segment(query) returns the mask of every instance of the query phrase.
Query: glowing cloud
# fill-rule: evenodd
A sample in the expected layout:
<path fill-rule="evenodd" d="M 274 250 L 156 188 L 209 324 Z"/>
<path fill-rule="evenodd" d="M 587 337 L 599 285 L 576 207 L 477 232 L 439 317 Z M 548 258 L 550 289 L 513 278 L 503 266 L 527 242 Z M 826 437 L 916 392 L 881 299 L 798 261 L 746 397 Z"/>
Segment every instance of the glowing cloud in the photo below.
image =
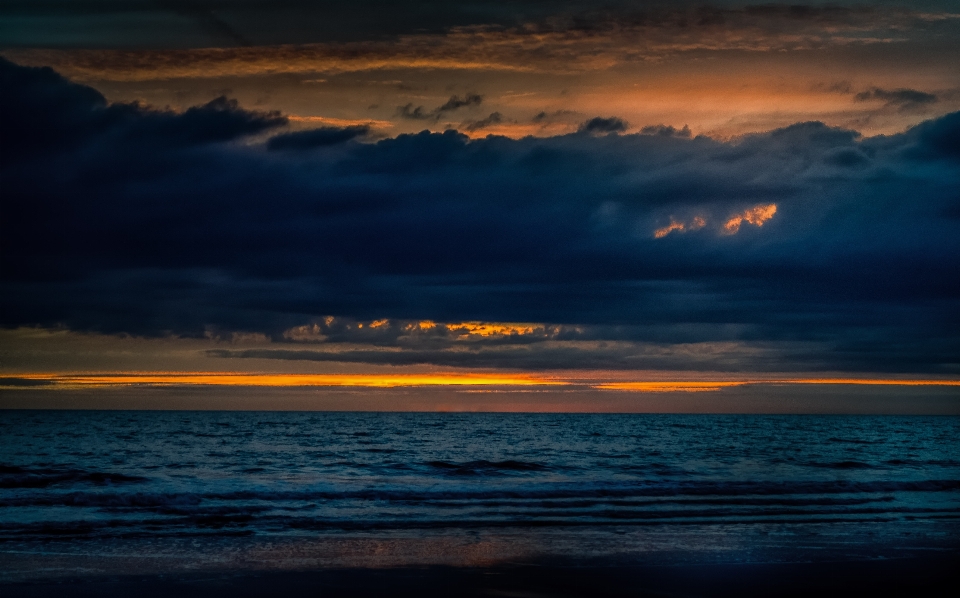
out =
<path fill-rule="evenodd" d="M 655 238 L 662 238 L 674 231 L 684 231 L 685 227 L 683 223 L 678 222 L 672 219 L 670 224 L 666 226 L 656 230 L 654 234 Z"/>
<path fill-rule="evenodd" d="M 748 209 L 741 213 L 733 216 L 726 221 L 724 225 L 724 229 L 727 234 L 736 234 L 739 230 L 742 223 L 747 222 L 759 227 L 772 218 L 777 210 L 776 204 L 768 204 L 758 205 Z"/>
<path fill-rule="evenodd" d="M 540 326 L 533 324 L 510 323 L 471 322 L 464 322 L 460 323 L 452 323 L 445 325 L 450 331 L 460 333 L 462 337 L 471 335 L 484 337 L 491 336 L 502 336 L 531 334 Z"/>
<path fill-rule="evenodd" d="M 675 231 L 682 232 L 698 230 L 706 226 L 706 219 L 701 216 L 696 216 L 688 223 L 680 222 L 672 218 L 670 224 L 655 231 L 653 236 L 658 239 L 662 238 Z"/>

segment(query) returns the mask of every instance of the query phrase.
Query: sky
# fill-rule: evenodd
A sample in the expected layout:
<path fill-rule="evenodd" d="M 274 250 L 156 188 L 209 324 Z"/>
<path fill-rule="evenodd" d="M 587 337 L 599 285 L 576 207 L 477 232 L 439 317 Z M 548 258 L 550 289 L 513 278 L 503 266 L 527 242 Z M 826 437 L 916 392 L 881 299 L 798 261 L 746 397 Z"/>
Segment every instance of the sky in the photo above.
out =
<path fill-rule="evenodd" d="M 0 0 L 0 407 L 255 408 L 419 410 L 846 412 L 960 413 L 960 68 L 960 7 L 953 2 L 779 3 L 699 2 L 306 2 L 302 0 Z"/>

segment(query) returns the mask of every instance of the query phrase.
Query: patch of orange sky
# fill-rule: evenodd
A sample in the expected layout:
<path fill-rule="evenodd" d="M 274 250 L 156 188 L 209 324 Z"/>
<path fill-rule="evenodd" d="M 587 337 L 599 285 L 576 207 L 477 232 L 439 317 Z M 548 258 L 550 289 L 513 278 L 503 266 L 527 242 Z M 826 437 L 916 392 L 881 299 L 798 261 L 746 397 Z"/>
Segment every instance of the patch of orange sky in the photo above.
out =
<path fill-rule="evenodd" d="M 103 374 L 25 374 L 16 377 L 29 380 L 41 381 L 60 386 L 200 385 L 227 386 L 304 387 L 369 387 L 378 388 L 432 386 L 503 386 L 560 385 L 566 383 L 530 374 L 464 373 L 414 374 L 263 374 L 204 372 L 152 372 L 146 373 Z"/>
<path fill-rule="evenodd" d="M 172 91 L 192 91 L 201 98 L 217 78 L 230 77 L 232 88 L 243 106 L 280 110 L 291 117 L 293 127 L 368 125 L 383 135 L 455 127 L 474 138 L 494 134 L 512 137 L 557 135 L 575 131 L 580 122 L 595 116 L 616 116 L 627 120 L 633 133 L 648 125 L 689 126 L 693 133 L 725 138 L 813 119 L 867 133 L 894 133 L 922 120 L 960 108 L 958 96 L 939 93 L 956 87 L 958 78 L 948 59 L 932 60 L 907 52 L 896 62 L 855 52 L 842 40 L 818 50 L 782 52 L 741 49 L 740 41 L 711 45 L 712 50 L 669 49 L 656 55 L 631 57 L 633 47 L 645 36 L 608 39 L 604 35 L 573 39 L 548 35 L 532 54 L 524 49 L 531 37 L 487 34 L 414 36 L 393 44 L 362 44 L 350 51 L 337 45 L 285 46 L 152 51 L 12 49 L 5 54 L 22 64 L 50 65 L 70 77 L 97 87 L 115 101 L 144 99 L 157 105 L 179 104 Z M 444 104 L 453 89 L 480 93 L 484 99 L 474 110 L 459 110 L 435 121 L 403 120 L 396 107 L 411 103 L 430 109 Z M 915 111 L 892 110 L 880 99 L 856 102 L 854 94 L 877 87 L 887 89 L 909 88 L 941 95 L 935 105 Z M 501 122 L 470 131 L 468 126 L 496 111 L 502 115 Z M 567 111 L 567 118 L 533 122 L 534 114 Z M 891 43 L 873 44 L 878 50 L 899 45 Z"/>

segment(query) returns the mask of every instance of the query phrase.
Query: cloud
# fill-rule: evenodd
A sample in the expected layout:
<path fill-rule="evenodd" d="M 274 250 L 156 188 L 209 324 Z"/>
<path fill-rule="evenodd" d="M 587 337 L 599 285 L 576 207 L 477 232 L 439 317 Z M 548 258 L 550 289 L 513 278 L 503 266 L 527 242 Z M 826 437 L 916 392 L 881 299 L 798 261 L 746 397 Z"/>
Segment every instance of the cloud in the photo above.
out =
<path fill-rule="evenodd" d="M 432 112 L 426 112 L 423 106 L 414 107 L 412 103 L 405 104 L 407 105 L 397 107 L 397 116 L 404 119 L 413 120 L 424 120 L 432 118 L 435 114 Z"/>
<path fill-rule="evenodd" d="M 657 135 L 667 137 L 675 137 L 688 138 L 692 136 L 692 134 L 688 126 L 686 125 L 681 129 L 674 128 L 676 127 L 659 124 L 661 125 L 646 126 L 642 127 L 639 134 L 646 135 Z"/>
<path fill-rule="evenodd" d="M 677 370 L 710 364 L 716 369 L 718 364 L 705 357 L 701 360 L 691 359 L 691 355 L 640 347 L 625 348 L 610 345 L 600 348 L 595 346 L 513 347 L 482 348 L 464 351 L 436 350 L 409 350 L 401 351 L 361 350 L 315 351 L 291 349 L 249 349 L 245 350 L 211 349 L 206 352 L 207 356 L 228 359 L 242 358 L 345 363 L 359 363 L 396 366 L 411 365 L 428 365 L 463 368 L 497 368 L 522 370 L 637 369 L 656 369 Z"/>
<path fill-rule="evenodd" d="M 960 112 L 956 112 L 934 120 L 924 122 L 909 130 L 905 136 L 908 141 L 908 145 L 904 150 L 907 154 L 919 159 L 933 159 L 960 160 Z"/>
<path fill-rule="evenodd" d="M 637 134 L 472 139 L 455 131 L 404 135 L 367 143 L 335 143 L 316 153 L 269 149 L 329 141 L 330 133 L 276 134 L 273 140 L 255 141 L 286 122 L 282 115 L 249 111 L 224 98 L 180 113 L 130 104 L 109 104 L 93 89 L 68 82 L 49 69 L 26 68 L 0 61 L 0 128 L 5 132 L 0 170 L 0 324 L 152 336 L 260 333 L 284 351 L 325 350 L 334 342 L 345 360 L 418 360 L 423 363 L 528 364 L 680 367 L 684 364 L 727 371 L 819 369 L 960 373 L 960 220 L 956 219 L 960 112 L 923 123 L 898 135 L 871 137 L 817 123 L 805 123 L 730 140 Z M 450 324 L 517 325 L 516 333 L 484 335 Z M 655 232 L 673 223 L 684 226 L 657 238 Z M 367 355 L 391 347 L 403 356 Z M 718 234 L 733 220 L 738 234 Z"/>
<path fill-rule="evenodd" d="M 539 124 L 545 124 L 557 121 L 568 121 L 583 116 L 579 113 L 571 110 L 558 110 L 549 113 L 545 111 L 541 111 L 532 118 L 531 122 Z"/>
<path fill-rule="evenodd" d="M 370 127 L 366 125 L 354 125 L 343 127 L 320 127 L 315 129 L 284 134 L 275 136 L 269 139 L 267 146 L 269 150 L 303 150 L 340 144 L 353 139 L 366 137 L 370 132 Z"/>
<path fill-rule="evenodd" d="M 91 88 L 70 83 L 49 68 L 18 67 L 0 57 L 0 84 L 3 88 L 2 101 L 4 141 L 0 146 L 0 164 L 68 150 L 99 136 L 111 135 L 123 137 L 126 141 L 152 147 L 154 151 L 161 146 L 192 146 L 229 141 L 286 124 L 288 119 L 275 112 L 259 112 L 240 109 L 236 101 L 219 97 L 202 106 L 193 107 L 180 114 L 147 108 L 134 104 L 108 104 L 101 94 Z"/>
<path fill-rule="evenodd" d="M 402 118 L 410 120 L 432 120 L 437 121 L 447 113 L 456 111 L 461 108 L 480 105 L 482 102 L 482 96 L 474 93 L 468 93 L 462 98 L 456 95 L 452 95 L 445 103 L 429 111 L 422 106 L 418 106 L 414 108 L 412 103 L 397 107 L 397 115 Z"/>
<path fill-rule="evenodd" d="M 251 46 L 251 42 L 218 16 L 209 8 L 202 7 L 188 1 L 178 0 L 161 0 L 158 4 L 162 8 L 187 17 L 194 21 L 203 31 L 218 41 L 225 40 L 229 43 L 245 46 Z"/>
<path fill-rule="evenodd" d="M 755 206 L 747 209 L 740 213 L 734 215 L 727 219 L 723 226 L 724 230 L 729 234 L 736 234 L 740 229 L 742 223 L 746 222 L 758 227 L 762 226 L 776 214 L 777 210 L 776 204 L 765 204 Z"/>
<path fill-rule="evenodd" d="M 673 232 L 683 232 L 699 230 L 705 227 L 707 223 L 706 219 L 701 216 L 695 216 L 688 222 L 681 222 L 671 217 L 669 224 L 654 231 L 654 237 L 658 239 L 662 238 Z"/>
<path fill-rule="evenodd" d="M 69 75 L 87 80 L 135 81 L 162 79 L 290 74 L 310 75 L 395 69 L 443 69 L 473 71 L 579 73 L 607 70 L 630 62 L 653 61 L 691 52 L 774 52 L 899 43 L 928 39 L 933 27 L 957 21 L 956 13 L 867 7 L 748 6 L 740 9 L 711 6 L 683 6 L 597 10 L 593 5 L 511 11 L 492 5 L 448 21 L 444 20 L 459 9 L 440 10 L 433 29 L 422 32 L 422 13 L 411 23 L 411 12 L 398 7 L 399 15 L 383 6 L 376 11 L 394 15 L 392 20 L 371 17 L 368 10 L 358 14 L 348 8 L 338 9 L 338 31 L 329 30 L 329 14 L 314 15 L 314 27 L 290 21 L 279 36 L 267 23 L 276 23 L 276 10 L 260 23 L 250 19 L 245 36 L 205 9 L 190 9 L 190 16 L 203 27 L 205 43 L 181 43 L 176 50 L 156 49 L 167 36 L 153 35 L 153 43 L 127 38 L 128 44 L 143 49 L 49 50 L 12 49 L 6 55 L 23 63 L 52 65 Z M 81 46 L 88 48 L 117 47 L 115 21 L 101 28 L 112 33 Z M 211 47 L 208 36 L 244 47 Z M 101 34 L 86 31 L 73 34 L 64 45 L 74 45 L 77 34 L 98 38 Z M 270 40 L 258 47 L 246 47 L 249 38 Z M 42 22 L 50 16 L 40 11 L 29 24 Z M 353 15 L 355 29 L 344 26 L 347 15 Z M 155 28 L 168 27 L 167 22 L 157 22 Z"/>
<path fill-rule="evenodd" d="M 625 132 L 628 127 L 627 123 L 622 119 L 615 117 L 604 118 L 602 117 L 595 117 L 581 124 L 578 130 L 582 132 L 594 134 L 615 133 Z"/>
<path fill-rule="evenodd" d="M 468 131 L 476 131 L 503 122 L 502 115 L 498 112 L 494 112 L 482 119 L 476 121 L 468 122 L 463 125 L 463 128 Z"/>
<path fill-rule="evenodd" d="M 468 93 L 462 98 L 456 95 L 452 95 L 447 102 L 435 109 L 435 113 L 443 113 L 458 110 L 459 108 L 471 106 L 479 106 L 482 102 L 482 96 L 474 93 Z"/>
<path fill-rule="evenodd" d="M 854 97 L 855 101 L 860 102 L 865 102 L 875 100 L 883 101 L 887 107 L 893 107 L 903 111 L 909 111 L 924 107 L 935 103 L 939 100 L 936 95 L 929 93 L 911 89 L 903 88 L 892 90 L 888 90 L 877 88 L 858 93 Z"/>

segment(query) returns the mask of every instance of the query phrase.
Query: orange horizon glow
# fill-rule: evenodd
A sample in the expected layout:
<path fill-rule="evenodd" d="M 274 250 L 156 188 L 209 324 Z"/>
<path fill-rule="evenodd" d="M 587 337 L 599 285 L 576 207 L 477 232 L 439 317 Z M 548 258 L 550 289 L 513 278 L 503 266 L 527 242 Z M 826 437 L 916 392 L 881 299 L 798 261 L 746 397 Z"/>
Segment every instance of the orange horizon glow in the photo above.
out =
<path fill-rule="evenodd" d="M 796 378 L 792 379 L 759 379 L 715 381 L 652 381 L 601 383 L 592 387 L 603 390 L 635 391 L 642 392 L 690 392 L 715 391 L 723 388 L 753 385 L 790 385 L 795 384 L 818 385 L 908 386 L 960 386 L 960 380 L 887 379 L 833 378 Z"/>
<path fill-rule="evenodd" d="M 527 373 L 482 373 L 458 372 L 427 374 L 295 374 L 212 372 L 136 372 L 125 374 L 43 373 L 9 374 L 5 376 L 26 380 L 48 382 L 49 386 L 65 388 L 127 386 L 221 386 L 252 387 L 358 387 L 381 388 L 451 386 L 465 387 L 508 386 L 530 387 L 535 386 L 573 386 L 604 391 L 659 392 L 710 392 L 727 388 L 754 385 L 847 385 L 874 386 L 960 386 L 960 380 L 932 379 L 820 378 L 751 379 L 733 380 L 673 380 L 598 382 L 590 377 L 550 376 Z"/>
<path fill-rule="evenodd" d="M 522 374 L 464 373 L 416 374 L 263 374 L 205 372 L 187 373 L 154 372 L 148 373 L 113 374 L 23 374 L 15 377 L 23 379 L 49 382 L 57 386 L 120 386 L 143 385 L 159 386 L 178 385 L 280 387 L 364 387 L 383 388 L 429 386 L 507 386 L 562 385 L 566 382 Z"/>
<path fill-rule="evenodd" d="M 604 383 L 592 386 L 601 390 L 612 390 L 646 392 L 695 392 L 716 391 L 726 387 L 742 386 L 756 383 L 759 381 L 645 381 L 641 382 L 626 382 Z"/>

